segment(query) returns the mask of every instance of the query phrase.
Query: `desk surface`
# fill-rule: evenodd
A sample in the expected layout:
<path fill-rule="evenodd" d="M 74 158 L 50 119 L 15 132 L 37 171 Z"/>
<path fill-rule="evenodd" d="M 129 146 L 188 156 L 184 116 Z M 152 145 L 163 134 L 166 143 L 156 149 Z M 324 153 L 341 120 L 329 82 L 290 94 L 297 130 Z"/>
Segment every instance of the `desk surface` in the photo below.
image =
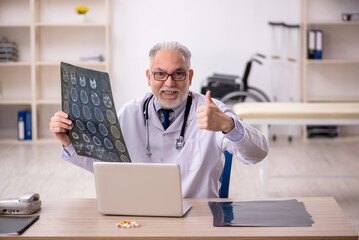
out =
<path fill-rule="evenodd" d="M 279 103 L 275 102 L 265 103 L 252 102 L 248 103 L 239 103 L 234 105 L 233 108 L 234 112 L 240 117 L 245 119 L 252 118 L 263 118 L 261 119 L 269 118 L 273 119 L 277 118 L 282 119 L 298 119 L 303 118 L 326 119 L 359 119 L 359 103 Z"/>
<path fill-rule="evenodd" d="M 357 235 L 334 199 L 330 197 L 326 198 L 297 198 L 298 201 L 304 202 L 306 209 L 312 216 L 315 223 L 310 227 L 213 227 L 212 216 L 208 204 L 208 200 L 221 201 L 225 199 L 186 199 L 185 202 L 193 206 L 186 216 L 182 218 L 148 217 L 110 216 L 104 216 L 98 213 L 96 199 L 73 199 L 57 201 L 43 200 L 43 205 L 40 211 L 40 219 L 20 237 L 28 239 L 47 239 L 82 238 L 91 237 L 91 239 L 111 239 L 120 238 L 143 239 L 203 239 L 207 238 L 214 239 L 264 239 L 275 239 L 279 237 L 285 239 L 358 239 Z M 142 227 L 127 229 L 116 228 L 115 224 L 123 220 L 140 222 Z"/>

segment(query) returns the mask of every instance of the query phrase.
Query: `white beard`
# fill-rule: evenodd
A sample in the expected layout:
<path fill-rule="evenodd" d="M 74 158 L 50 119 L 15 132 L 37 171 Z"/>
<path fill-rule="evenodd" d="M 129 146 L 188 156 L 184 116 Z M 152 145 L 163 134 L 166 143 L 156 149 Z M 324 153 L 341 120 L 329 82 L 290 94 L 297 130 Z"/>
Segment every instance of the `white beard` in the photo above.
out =
<path fill-rule="evenodd" d="M 161 108 L 166 109 L 174 109 L 180 106 L 185 100 L 187 96 L 189 91 L 189 87 L 188 84 L 185 88 L 186 90 L 185 92 L 181 92 L 178 88 L 161 88 L 159 92 L 154 92 L 154 90 L 151 84 L 151 88 L 154 95 L 159 104 L 160 104 Z M 163 100 L 160 96 L 162 91 L 176 91 L 178 92 L 178 96 L 177 99 L 171 100 Z"/>

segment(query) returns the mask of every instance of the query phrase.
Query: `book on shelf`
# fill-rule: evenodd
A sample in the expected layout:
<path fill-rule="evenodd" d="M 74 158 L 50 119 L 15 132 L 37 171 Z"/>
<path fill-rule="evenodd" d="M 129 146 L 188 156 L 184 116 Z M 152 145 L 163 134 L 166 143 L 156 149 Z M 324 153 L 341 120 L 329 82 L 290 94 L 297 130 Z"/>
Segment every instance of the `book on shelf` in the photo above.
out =
<path fill-rule="evenodd" d="M 309 30 L 308 33 L 308 59 L 314 59 L 315 55 L 315 31 L 313 30 Z"/>
<path fill-rule="evenodd" d="M 323 31 L 320 29 L 311 29 L 313 30 L 308 30 L 308 45 L 307 49 L 308 55 L 308 59 L 322 59 L 323 47 Z"/>
<path fill-rule="evenodd" d="M 315 59 L 322 59 L 323 42 L 323 31 L 321 30 L 315 30 Z"/>
<path fill-rule="evenodd" d="M 18 50 L 17 43 L 11 42 L 8 41 L 6 37 L 0 37 L 0 62 L 18 61 Z"/>
<path fill-rule="evenodd" d="M 32 126 L 31 115 L 31 111 L 19 111 L 18 114 L 18 140 L 31 140 L 32 138 Z"/>

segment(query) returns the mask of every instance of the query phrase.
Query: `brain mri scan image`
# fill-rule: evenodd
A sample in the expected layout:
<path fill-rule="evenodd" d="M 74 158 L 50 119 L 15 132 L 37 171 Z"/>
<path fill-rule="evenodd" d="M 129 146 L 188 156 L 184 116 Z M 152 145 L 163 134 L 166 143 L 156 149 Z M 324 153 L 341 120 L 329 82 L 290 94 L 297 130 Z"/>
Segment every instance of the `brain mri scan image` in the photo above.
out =
<path fill-rule="evenodd" d="M 131 162 L 117 117 L 111 90 L 110 81 L 108 73 L 92 70 L 61 62 L 61 76 L 62 110 L 69 115 L 69 119 L 73 121 L 73 128 L 67 133 L 77 153 L 83 156 L 90 157 L 104 161 L 117 162 Z"/>

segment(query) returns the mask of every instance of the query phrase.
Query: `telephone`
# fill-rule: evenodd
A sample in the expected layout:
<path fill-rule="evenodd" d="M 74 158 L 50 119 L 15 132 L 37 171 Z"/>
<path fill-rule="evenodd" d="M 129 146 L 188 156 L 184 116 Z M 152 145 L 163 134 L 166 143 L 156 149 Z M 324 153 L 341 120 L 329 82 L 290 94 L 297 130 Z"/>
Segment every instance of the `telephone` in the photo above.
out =
<path fill-rule="evenodd" d="M 40 197 L 38 193 L 30 192 L 23 195 L 19 198 L 12 198 L 1 200 L 0 201 L 0 214 L 11 214 L 16 215 L 27 214 L 31 214 L 37 211 L 41 208 L 41 204 Z"/>

